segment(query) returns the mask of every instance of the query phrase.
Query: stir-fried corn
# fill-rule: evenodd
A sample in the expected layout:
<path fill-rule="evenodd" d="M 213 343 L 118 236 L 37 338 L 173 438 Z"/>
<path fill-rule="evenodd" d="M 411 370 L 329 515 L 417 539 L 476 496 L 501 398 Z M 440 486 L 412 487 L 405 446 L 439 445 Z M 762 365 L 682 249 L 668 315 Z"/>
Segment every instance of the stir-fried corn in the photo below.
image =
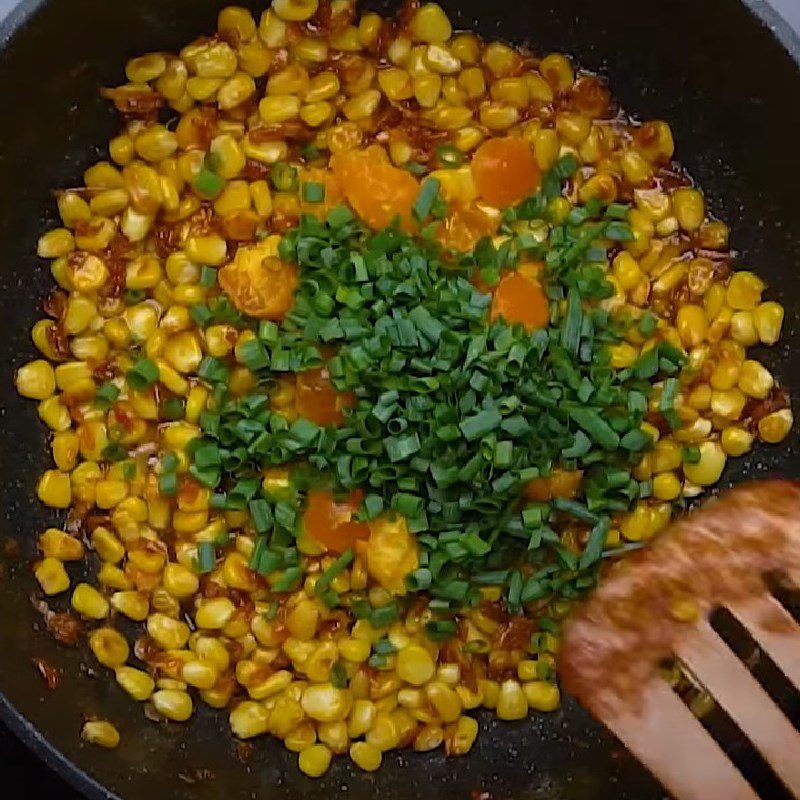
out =
<path fill-rule="evenodd" d="M 326 4 L 331 29 L 313 22 L 318 0 L 274 0 L 258 21 L 242 6 L 224 8 L 218 18 L 218 37 L 191 42 L 179 54 L 149 53 L 127 62 L 127 84 L 110 93 L 131 108 L 157 97 L 181 116 L 174 129 L 143 113 L 109 142 L 109 158 L 85 170 L 83 189 L 63 190 L 56 199 L 62 226 L 41 234 L 36 247 L 60 288 L 52 318 L 38 321 L 30 334 L 42 357 L 21 365 L 14 376 L 18 393 L 38 402 L 38 415 L 53 432 L 53 461 L 36 486 L 39 499 L 48 506 L 97 516 L 84 539 L 53 527 L 41 533 L 34 573 L 44 595 L 59 595 L 72 586 L 64 563 L 83 559 L 85 544 L 99 556 L 98 589 L 84 581 L 73 587 L 70 603 L 76 614 L 99 623 L 88 635 L 89 649 L 128 694 L 164 719 L 181 722 L 193 715 L 195 695 L 216 709 L 228 706 L 231 731 L 242 740 L 270 733 L 298 754 L 299 769 L 313 778 L 326 773 L 333 755 L 346 753 L 364 771 L 379 769 L 383 752 L 399 746 L 463 755 L 473 747 L 479 724 L 464 712 L 484 706 L 506 721 L 558 708 L 557 635 L 542 631 L 513 646 L 502 644 L 498 587 L 482 587 L 483 604 L 464 612 L 458 652 L 424 635 L 429 610 L 377 626 L 330 609 L 316 591 L 321 573 L 335 561 L 317 541 L 301 535 L 295 553 L 306 568 L 306 580 L 286 592 L 271 589 L 289 570 L 265 580 L 258 572 L 253 505 L 222 511 L 189 469 L 190 455 L 219 401 L 202 376 L 209 359 L 230 360 L 230 393 L 243 397 L 256 385 L 247 365 L 259 340 L 230 314 L 208 319 L 209 305 L 235 265 L 267 284 L 280 268 L 280 235 L 303 213 L 315 213 L 314 193 L 327 212 L 352 189 L 319 165 L 319 152 L 344 155 L 376 140 L 387 169 L 433 163 L 443 198 L 456 208 L 499 219 L 499 210 L 484 202 L 471 155 L 486 139 L 510 137 L 525 143 L 533 168 L 544 173 L 565 153 L 575 153 L 583 164 L 569 195 L 550 200 L 545 214 L 556 225 L 569 218 L 574 204 L 634 197 L 628 220 L 632 238 L 615 250 L 607 275 L 614 294 L 603 303 L 629 325 L 622 341 L 608 349 L 614 369 L 633 369 L 652 344 L 642 332 L 652 314 L 655 338 L 687 354 L 669 420 L 660 404 L 668 388 L 657 385 L 642 429 L 652 444 L 632 473 L 649 491 L 612 522 L 604 547 L 648 540 L 669 522 L 673 503 L 719 481 L 728 458 L 744 455 L 759 442 L 780 443 L 792 428 L 793 415 L 771 371 L 747 354 L 747 347 L 779 341 L 785 313 L 754 272 L 719 273 L 706 251 L 727 249 L 728 226 L 708 218 L 704 194 L 687 183 L 671 190 L 655 187 L 654 176 L 674 155 L 673 134 L 665 121 L 609 127 L 601 86 L 558 53 L 535 60 L 500 42 L 485 43 L 472 33 L 457 33 L 439 4 L 423 3 L 384 42 L 385 22 L 374 12 L 353 20 L 349 1 Z M 390 605 L 413 564 L 403 546 L 402 530 L 371 532 L 370 545 L 328 584 L 334 593 L 361 592 L 377 610 Z M 531 487 L 531 500 L 575 497 L 583 473 L 556 471 Z M 275 411 L 296 420 L 300 387 L 281 379 L 269 398 Z M 131 647 L 109 618 L 112 610 L 146 629 L 135 651 L 145 668 L 128 666 Z M 88 721 L 81 735 L 94 744 L 115 748 L 120 736 L 108 722 Z M 266 470 L 261 489 L 278 498 L 291 489 L 287 469 Z M 385 537 L 390 558 L 381 560 L 372 551 Z M 575 531 L 562 534 L 565 550 L 576 549 Z M 257 288 L 247 285 L 245 302 L 260 303 Z M 674 242 L 688 240 L 702 252 L 687 253 Z"/>

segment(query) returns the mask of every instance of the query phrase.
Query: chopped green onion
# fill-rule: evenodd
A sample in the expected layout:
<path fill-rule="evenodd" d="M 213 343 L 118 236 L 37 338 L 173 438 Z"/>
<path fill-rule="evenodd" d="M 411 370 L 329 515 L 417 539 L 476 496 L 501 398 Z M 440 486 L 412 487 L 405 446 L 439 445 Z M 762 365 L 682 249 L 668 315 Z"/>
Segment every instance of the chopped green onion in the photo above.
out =
<path fill-rule="evenodd" d="M 325 197 L 325 188 L 324 184 L 317 182 L 306 182 L 302 184 L 301 195 L 304 202 L 313 203 L 320 203 L 324 201 Z"/>

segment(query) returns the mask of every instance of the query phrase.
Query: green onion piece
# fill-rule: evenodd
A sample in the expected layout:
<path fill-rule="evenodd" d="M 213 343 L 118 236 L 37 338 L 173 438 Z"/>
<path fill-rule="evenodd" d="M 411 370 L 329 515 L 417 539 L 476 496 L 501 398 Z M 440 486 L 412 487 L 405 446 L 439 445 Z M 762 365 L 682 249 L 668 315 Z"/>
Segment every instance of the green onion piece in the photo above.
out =
<path fill-rule="evenodd" d="M 127 449 L 117 442 L 111 442 L 103 448 L 101 454 L 102 458 L 108 461 L 122 461 L 128 458 L 129 454 Z"/>
<path fill-rule="evenodd" d="M 107 381 L 97 388 L 93 402 L 95 406 L 104 410 L 108 410 L 116 401 L 121 393 L 119 389 L 113 382 Z"/>
<path fill-rule="evenodd" d="M 405 169 L 415 176 L 420 177 L 428 172 L 428 168 L 424 165 L 417 162 L 409 161 L 404 164 L 403 167 Z"/>
<path fill-rule="evenodd" d="M 275 619 L 281 606 L 277 600 L 273 600 L 267 607 L 263 613 L 264 618 L 270 621 Z"/>
<path fill-rule="evenodd" d="M 345 664 L 341 661 L 337 661 L 330 669 L 330 682 L 335 688 L 344 689 L 347 687 L 348 681 L 347 673 Z"/>
<path fill-rule="evenodd" d="M 464 154 L 454 146 L 445 144 L 437 147 L 435 151 L 436 156 L 439 166 L 443 168 L 457 168 L 463 165 L 464 161 Z"/>
<path fill-rule="evenodd" d="M 433 641 L 444 641 L 452 638 L 456 635 L 457 627 L 456 622 L 451 620 L 432 620 L 425 624 L 424 630 L 429 639 Z"/>
<path fill-rule="evenodd" d="M 696 464 L 700 462 L 701 458 L 701 452 L 699 447 L 693 445 L 684 447 L 682 460 L 686 463 L 691 464 Z"/>
<path fill-rule="evenodd" d="M 620 440 L 619 436 L 600 415 L 596 410 L 589 408 L 576 408 L 569 411 L 570 417 L 587 433 L 590 438 L 608 450 L 614 450 L 619 446 Z"/>
<path fill-rule="evenodd" d="M 325 197 L 325 188 L 324 184 L 317 182 L 306 182 L 302 184 L 301 191 L 301 195 L 304 202 L 313 203 L 320 203 L 324 201 Z"/>
<path fill-rule="evenodd" d="M 394 603 L 393 603 L 373 609 L 370 615 L 370 622 L 373 627 L 378 628 L 386 626 L 395 621 L 399 618 L 399 611 L 398 606 Z"/>
<path fill-rule="evenodd" d="M 379 655 L 389 655 L 397 652 L 397 649 L 388 638 L 381 638 L 373 644 L 372 650 Z"/>
<path fill-rule="evenodd" d="M 298 190 L 298 172 L 295 167 L 283 161 L 279 161 L 270 167 L 269 177 L 275 189 L 280 192 L 293 192 Z"/>
<path fill-rule="evenodd" d="M 217 270 L 204 264 L 201 269 L 199 284 L 208 289 L 216 285 L 217 279 Z"/>
<path fill-rule="evenodd" d="M 142 391 L 159 379 L 159 369 L 156 363 L 146 358 L 140 358 L 126 374 L 126 378 L 129 385 L 136 390 Z"/>
<path fill-rule="evenodd" d="M 282 592 L 292 591 L 298 586 L 303 573 L 301 567 L 288 567 L 283 573 L 272 585 L 273 591 Z"/>
<path fill-rule="evenodd" d="M 265 499 L 256 499 L 250 501 L 248 507 L 254 527 L 257 533 L 262 534 L 266 533 L 270 528 L 272 524 L 272 513 L 269 505 Z"/>
<path fill-rule="evenodd" d="M 324 571 L 315 584 L 315 592 L 318 596 L 324 594 L 330 587 L 331 582 L 353 562 L 354 558 L 354 552 L 351 548 L 343 553 Z"/>
<path fill-rule="evenodd" d="M 184 415 L 184 402 L 178 397 L 169 397 L 162 401 L 159 408 L 159 418 L 164 420 L 171 421 L 182 419 Z"/>
<path fill-rule="evenodd" d="M 130 481 L 135 479 L 137 472 L 137 468 L 136 463 L 132 460 L 125 460 L 122 465 L 122 470 L 124 479 Z"/>
<path fill-rule="evenodd" d="M 413 207 L 413 212 L 417 220 L 422 221 L 428 217 L 435 201 L 438 196 L 440 187 L 440 183 L 437 178 L 428 177 L 422 184 L 419 194 Z"/>
<path fill-rule="evenodd" d="M 580 569 L 586 569 L 600 560 L 604 547 L 607 534 L 610 527 L 610 518 L 604 517 L 597 521 L 590 533 L 585 547 L 580 559 L 579 566 Z"/>
<path fill-rule="evenodd" d="M 124 301 L 129 305 L 133 305 L 141 302 L 146 296 L 144 290 L 139 290 L 127 289 L 123 294 Z"/>
<path fill-rule="evenodd" d="M 174 472 L 166 472 L 159 475 L 158 482 L 159 490 L 160 494 L 166 497 L 173 497 L 177 495 L 178 491 L 178 475 Z"/>
<path fill-rule="evenodd" d="M 209 573 L 213 570 L 216 563 L 216 550 L 212 542 L 202 541 L 197 543 L 196 571 L 201 574 Z"/>
<path fill-rule="evenodd" d="M 502 415 L 495 409 L 485 409 L 464 420 L 458 425 L 465 439 L 472 441 L 483 438 L 498 428 L 499 428 L 502 421 Z"/>
<path fill-rule="evenodd" d="M 208 199 L 213 199 L 221 192 L 226 182 L 211 169 L 204 165 L 194 180 L 193 187 L 202 196 Z"/>

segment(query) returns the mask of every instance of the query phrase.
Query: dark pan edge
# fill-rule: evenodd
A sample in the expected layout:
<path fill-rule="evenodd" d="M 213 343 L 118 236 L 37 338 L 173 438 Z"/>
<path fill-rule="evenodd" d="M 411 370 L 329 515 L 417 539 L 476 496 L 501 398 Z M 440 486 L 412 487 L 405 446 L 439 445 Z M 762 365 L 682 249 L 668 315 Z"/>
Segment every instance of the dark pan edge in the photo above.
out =
<path fill-rule="evenodd" d="M 90 800 L 122 800 L 119 796 L 108 791 L 67 757 L 46 738 L 40 732 L 31 722 L 12 705 L 2 692 L 0 692 L 0 719 L 19 740 L 49 768 L 76 790 L 84 794 Z"/>
<path fill-rule="evenodd" d="M 48 767 L 75 789 L 84 794 L 91 800 L 122 800 L 119 795 L 110 792 L 66 756 L 56 747 L 0 692 L 0 720 Z M 800 67 L 800 32 L 794 30 L 784 18 L 765 0 L 741 0 L 742 4 L 761 22 L 782 45 L 796 64 Z M 12 42 L 16 32 L 32 21 L 40 10 L 49 0 L 21 0 L 0 23 L 0 51 L 6 49 Z"/>
<path fill-rule="evenodd" d="M 772 33 L 782 44 L 796 63 L 800 66 L 800 31 L 796 31 L 766 0 L 742 0 L 743 4 L 769 28 Z"/>

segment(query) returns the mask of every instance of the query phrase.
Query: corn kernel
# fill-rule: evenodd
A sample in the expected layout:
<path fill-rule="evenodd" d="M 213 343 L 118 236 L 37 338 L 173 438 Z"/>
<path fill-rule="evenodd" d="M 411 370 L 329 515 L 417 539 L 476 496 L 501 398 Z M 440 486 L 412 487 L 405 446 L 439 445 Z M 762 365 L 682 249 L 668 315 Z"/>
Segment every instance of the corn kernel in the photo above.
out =
<path fill-rule="evenodd" d="M 81 732 L 81 738 L 90 743 L 108 749 L 114 749 L 119 745 L 120 739 L 120 735 L 117 729 L 110 722 L 99 720 L 92 720 L 84 723 Z"/>
<path fill-rule="evenodd" d="M 66 591 L 70 585 L 70 580 L 62 562 L 56 558 L 50 557 L 46 557 L 35 566 L 34 573 L 36 579 L 45 595 L 51 596 Z"/>
<path fill-rule="evenodd" d="M 89 646 L 98 661 L 104 666 L 111 668 L 121 667 L 127 660 L 129 655 L 129 646 L 123 635 L 111 627 L 104 627 L 93 630 L 89 637 Z"/>
<path fill-rule="evenodd" d="M 546 681 L 531 681 L 523 685 L 523 690 L 528 703 L 531 709 L 539 711 L 548 712 L 556 710 L 560 704 L 560 692 L 557 685 Z"/>
<path fill-rule="evenodd" d="M 677 188 L 672 195 L 672 204 L 675 215 L 682 230 L 692 232 L 699 229 L 705 217 L 705 201 L 702 194 L 698 190 L 691 188 Z"/>
<path fill-rule="evenodd" d="M 712 440 L 699 444 L 700 460 L 696 464 L 683 463 L 684 474 L 691 482 L 700 486 L 706 486 L 714 484 L 719 480 L 726 463 L 726 455 L 720 443 Z"/>
<path fill-rule="evenodd" d="M 88 618 L 97 620 L 107 618 L 109 611 L 109 603 L 95 588 L 86 583 L 79 583 L 74 590 L 71 599 L 71 604 L 74 610 L 83 616 Z"/>
<path fill-rule="evenodd" d="M 68 508 L 72 500 L 72 490 L 69 474 L 56 470 L 46 470 L 37 484 L 37 495 L 41 502 L 52 508 Z"/>
<path fill-rule="evenodd" d="M 18 369 L 15 376 L 15 386 L 20 395 L 29 399 L 43 400 L 53 395 L 56 387 L 56 380 L 53 368 L 47 361 L 40 359 L 29 362 Z"/>
<path fill-rule="evenodd" d="M 777 443 L 783 440 L 788 434 L 793 424 L 793 416 L 791 410 L 787 408 L 776 411 L 766 415 L 758 423 L 758 433 L 762 441 L 769 443 Z"/>
<path fill-rule="evenodd" d="M 155 688 L 155 683 L 151 676 L 141 670 L 127 666 L 120 666 L 115 671 L 116 682 L 134 699 L 141 702 L 147 700 L 152 694 Z"/>
<path fill-rule="evenodd" d="M 721 433 L 720 438 L 720 442 L 726 455 L 731 456 L 740 456 L 745 454 L 751 449 L 754 439 L 753 434 L 743 428 L 736 426 L 731 426 L 724 429 Z"/>
<path fill-rule="evenodd" d="M 760 302 L 764 286 L 763 281 L 754 273 L 747 271 L 738 271 L 732 275 L 727 287 L 726 298 L 728 305 L 735 310 L 754 310 Z"/>
<path fill-rule="evenodd" d="M 759 304 L 753 311 L 753 317 L 755 326 L 761 343 L 768 345 L 773 345 L 779 340 L 784 317 L 784 310 L 782 306 L 775 302 L 770 301 Z"/>
<path fill-rule="evenodd" d="M 157 712 L 167 719 L 179 722 L 183 722 L 187 720 L 191 717 L 193 710 L 193 705 L 190 695 L 183 691 L 172 689 L 161 689 L 153 694 L 151 700 Z"/>

